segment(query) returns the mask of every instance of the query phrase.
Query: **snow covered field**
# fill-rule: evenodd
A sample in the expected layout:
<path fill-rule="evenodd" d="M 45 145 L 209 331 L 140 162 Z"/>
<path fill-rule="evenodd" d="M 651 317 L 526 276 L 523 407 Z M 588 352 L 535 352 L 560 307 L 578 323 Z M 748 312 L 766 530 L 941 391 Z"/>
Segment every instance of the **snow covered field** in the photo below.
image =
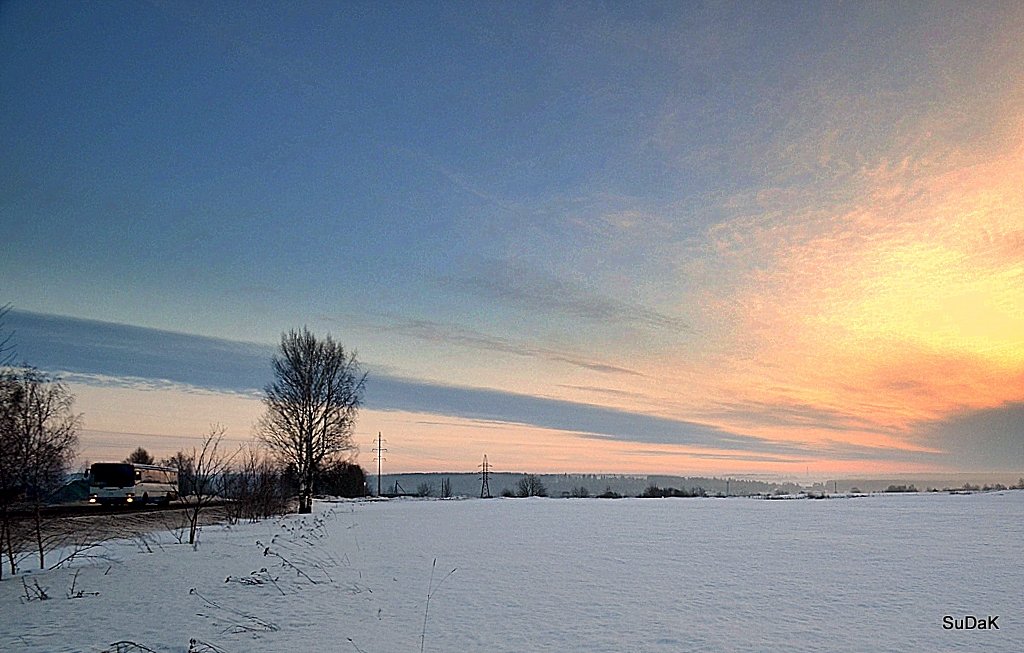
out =
<path fill-rule="evenodd" d="M 197 552 L 166 534 L 106 546 L 102 558 L 80 560 L 73 568 L 34 573 L 0 582 L 0 651 L 103 651 L 126 639 L 162 653 L 196 651 L 341 651 L 383 653 L 420 650 L 433 651 L 1004 651 L 1024 651 L 1024 491 L 971 495 L 892 495 L 830 500 L 768 501 L 748 499 L 519 499 L 318 503 L 315 515 L 204 530 Z M 944 630 L 945 616 L 998 616 L 998 630 Z M 26 601 L 22 578 L 45 589 L 51 599 Z M 432 570 L 434 588 L 423 624 Z M 80 598 L 67 598 L 73 580 Z"/>

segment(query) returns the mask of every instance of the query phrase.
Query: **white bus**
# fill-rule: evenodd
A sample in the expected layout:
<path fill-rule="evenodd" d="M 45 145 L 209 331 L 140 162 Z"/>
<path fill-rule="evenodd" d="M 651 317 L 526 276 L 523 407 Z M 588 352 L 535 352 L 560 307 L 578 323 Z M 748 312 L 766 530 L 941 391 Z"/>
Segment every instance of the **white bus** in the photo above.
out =
<path fill-rule="evenodd" d="M 137 504 L 157 503 L 164 505 L 178 498 L 178 470 L 172 467 L 116 462 L 92 463 L 89 472 L 89 503 L 112 504 L 116 503 Z"/>

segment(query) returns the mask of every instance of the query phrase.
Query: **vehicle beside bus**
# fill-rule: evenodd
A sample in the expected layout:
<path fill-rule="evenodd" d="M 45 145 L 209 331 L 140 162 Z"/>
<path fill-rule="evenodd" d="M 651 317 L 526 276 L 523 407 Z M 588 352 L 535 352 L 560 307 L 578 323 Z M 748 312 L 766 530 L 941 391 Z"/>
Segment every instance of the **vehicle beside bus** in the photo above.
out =
<path fill-rule="evenodd" d="M 92 463 L 89 472 L 89 503 L 110 504 L 142 504 L 153 503 L 165 505 L 178 498 L 178 472 L 176 468 L 162 466 L 116 462 Z"/>

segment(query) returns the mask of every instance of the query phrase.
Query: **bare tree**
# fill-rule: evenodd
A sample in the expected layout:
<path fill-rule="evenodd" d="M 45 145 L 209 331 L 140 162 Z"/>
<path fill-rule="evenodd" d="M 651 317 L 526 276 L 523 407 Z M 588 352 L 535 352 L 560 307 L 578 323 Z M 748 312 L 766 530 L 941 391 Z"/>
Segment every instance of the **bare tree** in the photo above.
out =
<path fill-rule="evenodd" d="M 5 304 L 0 307 L 0 580 L 3 576 L 2 557 L 6 554 L 11 566 L 11 574 L 15 573 L 13 537 L 10 510 L 18 494 L 19 485 L 17 480 L 18 462 L 15 455 L 16 449 L 14 435 L 14 402 L 17 392 L 13 371 L 7 368 L 14 362 L 13 333 L 6 330 L 5 319 L 11 308 L 10 304 Z"/>
<path fill-rule="evenodd" d="M 140 446 L 133 451 L 123 462 L 127 463 L 149 465 L 153 465 L 155 461 L 154 457 L 150 454 L 149 454 L 147 450 Z"/>
<path fill-rule="evenodd" d="M 321 340 L 305 328 L 282 335 L 279 353 L 272 358 L 275 381 L 266 387 L 264 401 L 265 411 L 258 426 L 259 435 L 271 451 L 295 469 L 299 484 L 299 513 L 310 513 L 312 508 L 312 498 L 320 469 L 325 460 L 352 449 L 352 432 L 358 410 L 361 405 L 366 375 L 361 373 L 355 353 L 350 354 L 328 335 Z"/>
<path fill-rule="evenodd" d="M 535 496 L 546 497 L 548 493 L 546 488 L 539 476 L 532 474 L 527 474 L 517 483 L 516 496 L 521 497 L 530 497 Z"/>
<path fill-rule="evenodd" d="M 64 473 L 73 460 L 78 442 L 79 417 L 72 412 L 74 397 L 63 383 L 38 369 L 26 366 L 18 369 L 5 369 L 0 377 L 0 485 L 0 530 L 13 574 L 15 569 L 10 510 L 17 502 L 31 507 L 34 518 L 34 538 L 41 568 L 45 567 L 45 549 L 42 531 L 41 506 L 64 480 Z"/>
<path fill-rule="evenodd" d="M 224 476 L 230 469 L 233 455 L 228 455 L 221 447 L 226 428 L 214 424 L 203 440 L 200 448 L 193 447 L 190 453 L 181 452 L 176 456 L 180 475 L 187 475 L 186 481 L 180 485 L 185 487 L 179 498 L 184 505 L 189 528 L 189 544 L 195 548 L 201 514 L 216 498 Z"/>
<path fill-rule="evenodd" d="M 11 575 L 15 573 L 14 541 L 15 531 L 11 511 L 21 494 L 20 472 L 21 464 L 21 447 L 18 443 L 15 431 L 17 405 L 21 399 L 21 391 L 13 371 L 3 368 L 0 372 L 0 557 L 6 555 L 10 566 Z M 0 580 L 3 576 L 3 565 L 0 563 Z"/>

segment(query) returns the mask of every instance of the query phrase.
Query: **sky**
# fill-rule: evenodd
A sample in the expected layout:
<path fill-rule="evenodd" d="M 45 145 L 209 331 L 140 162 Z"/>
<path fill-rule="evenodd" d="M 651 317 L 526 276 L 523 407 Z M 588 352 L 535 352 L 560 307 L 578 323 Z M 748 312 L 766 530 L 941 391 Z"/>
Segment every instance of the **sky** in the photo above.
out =
<path fill-rule="evenodd" d="M 817 476 L 1024 469 L 1024 5 L 1018 2 L 835 3 L 193 2 L 82 3 L 13 1 L 0 4 L 0 293 L 19 359 L 61 376 L 77 397 L 82 460 L 120 459 L 138 445 L 167 456 L 222 423 L 233 442 L 250 441 L 281 333 L 305 326 L 354 350 L 369 376 L 355 435 L 361 464 L 372 468 L 374 438 L 383 432 L 388 471 L 471 471 L 486 453 L 495 470 Z"/>

